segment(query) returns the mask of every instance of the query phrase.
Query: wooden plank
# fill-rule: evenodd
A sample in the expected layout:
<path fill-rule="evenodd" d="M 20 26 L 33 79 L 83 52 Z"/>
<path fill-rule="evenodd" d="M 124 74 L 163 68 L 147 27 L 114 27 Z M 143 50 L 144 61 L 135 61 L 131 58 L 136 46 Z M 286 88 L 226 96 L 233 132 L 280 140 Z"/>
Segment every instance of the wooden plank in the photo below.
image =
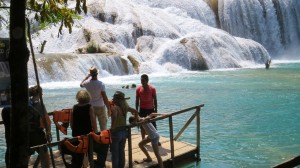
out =
<path fill-rule="evenodd" d="M 186 142 L 182 142 L 174 141 L 174 149 L 175 161 L 177 162 L 181 161 L 176 159 L 181 159 L 185 158 L 185 155 L 190 157 L 192 154 L 194 157 L 197 151 L 197 146 Z M 137 160 L 138 161 L 142 161 L 142 159 L 146 157 L 145 156 L 139 148 L 138 145 L 141 139 L 141 135 L 138 133 L 133 133 L 131 137 L 132 139 L 132 157 L 133 161 Z M 171 157 L 171 153 L 170 140 L 169 138 L 162 137 L 161 136 L 160 141 L 162 145 L 159 148 L 160 153 L 163 161 L 165 162 L 169 161 Z M 158 164 L 154 153 L 152 149 L 151 143 L 150 143 L 146 145 L 146 147 L 153 161 L 151 162 L 146 163 L 146 162 L 138 164 L 134 162 L 132 164 L 134 168 L 138 168 L 151 167 L 155 166 Z M 54 151 L 54 155 L 56 166 L 58 168 L 63 168 L 65 167 L 63 163 L 62 158 L 58 150 Z M 111 154 L 109 151 L 108 154 L 106 162 L 106 166 L 107 168 L 111 168 L 112 167 L 111 162 Z M 126 163 L 125 167 L 127 168 L 129 164 L 128 161 L 128 144 L 127 144 L 125 149 L 126 159 Z M 27 167 L 32 168 L 33 168 L 33 165 L 35 157 L 31 157 L 33 158 L 30 161 L 30 165 Z M 67 158 L 68 162 L 70 162 L 71 158 Z M 94 159 L 96 159 L 96 155 L 94 155 Z"/>

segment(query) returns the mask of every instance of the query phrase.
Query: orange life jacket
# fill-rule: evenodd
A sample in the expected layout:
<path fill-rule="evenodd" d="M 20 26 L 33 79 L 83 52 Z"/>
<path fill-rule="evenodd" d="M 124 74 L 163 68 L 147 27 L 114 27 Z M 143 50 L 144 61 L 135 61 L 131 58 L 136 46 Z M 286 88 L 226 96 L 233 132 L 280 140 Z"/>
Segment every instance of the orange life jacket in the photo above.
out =
<path fill-rule="evenodd" d="M 88 150 L 88 146 L 89 142 L 88 135 L 83 135 L 81 136 L 77 136 L 77 138 L 79 142 L 80 143 L 76 146 L 75 146 L 68 141 L 70 140 L 66 140 L 63 142 L 67 149 L 72 152 L 77 153 L 86 153 Z"/>
<path fill-rule="evenodd" d="M 95 134 L 97 133 L 91 132 L 90 131 L 90 136 L 91 134 L 93 138 L 97 143 L 104 144 L 111 144 L 112 142 L 110 130 L 104 130 L 100 132 L 100 135 Z"/>
<path fill-rule="evenodd" d="M 55 111 L 53 113 L 53 120 L 56 126 L 63 134 L 67 135 L 67 129 L 69 125 L 70 120 L 70 116 L 73 109 L 61 109 L 63 110 Z M 60 121 L 63 124 L 59 124 Z"/>

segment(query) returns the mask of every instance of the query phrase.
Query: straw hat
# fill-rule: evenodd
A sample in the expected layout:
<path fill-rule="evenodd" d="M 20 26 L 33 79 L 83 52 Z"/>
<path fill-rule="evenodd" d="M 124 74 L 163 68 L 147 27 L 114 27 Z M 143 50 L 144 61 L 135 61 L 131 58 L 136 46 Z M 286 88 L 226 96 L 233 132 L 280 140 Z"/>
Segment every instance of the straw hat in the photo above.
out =
<path fill-rule="evenodd" d="M 94 76 L 98 74 L 98 72 L 97 67 L 96 69 L 93 65 L 89 70 L 91 76 Z"/>
<path fill-rule="evenodd" d="M 124 93 L 120 91 L 116 91 L 113 96 L 113 100 L 126 100 L 130 99 L 130 97 L 126 97 L 125 99 L 125 94 Z"/>

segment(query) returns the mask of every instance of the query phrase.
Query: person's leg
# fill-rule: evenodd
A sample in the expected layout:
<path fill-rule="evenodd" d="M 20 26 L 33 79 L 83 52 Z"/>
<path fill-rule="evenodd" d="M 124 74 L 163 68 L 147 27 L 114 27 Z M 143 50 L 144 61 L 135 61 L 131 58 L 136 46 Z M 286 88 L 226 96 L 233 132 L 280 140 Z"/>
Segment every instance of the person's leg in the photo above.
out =
<path fill-rule="evenodd" d="M 147 110 L 143 109 L 140 109 L 139 116 L 140 117 L 146 117 L 147 115 Z M 145 131 L 142 126 L 141 128 L 140 126 L 141 132 L 142 140 L 145 139 L 145 135 L 146 135 Z"/>
<path fill-rule="evenodd" d="M 40 147 L 37 152 L 38 152 L 38 153 L 40 157 L 41 163 L 41 167 L 44 168 L 49 168 L 50 166 L 50 159 L 49 154 L 47 148 L 48 147 L 43 146 L 45 147 Z"/>
<path fill-rule="evenodd" d="M 111 150 L 111 154 L 112 168 L 118 168 L 119 158 L 120 147 L 119 146 L 120 140 L 119 131 L 117 132 L 112 133 L 112 144 L 110 146 Z"/>
<path fill-rule="evenodd" d="M 99 114 L 99 118 L 100 130 L 103 131 L 101 130 L 106 130 L 107 128 L 107 114 L 105 108 L 105 106 L 101 107 L 99 107 L 99 112 L 100 110 Z"/>
<path fill-rule="evenodd" d="M 72 154 L 72 158 L 71 163 L 72 161 L 71 166 L 73 168 L 81 168 L 83 163 L 83 159 L 84 155 L 82 154 L 74 153 Z"/>
<path fill-rule="evenodd" d="M 161 157 L 159 153 L 159 146 L 158 148 L 159 137 L 157 138 L 156 139 L 152 141 L 152 147 L 155 155 L 157 159 L 158 163 L 160 167 L 161 168 L 165 167 L 163 166 L 163 162 Z"/>
<path fill-rule="evenodd" d="M 96 168 L 105 168 L 106 165 L 105 164 L 107 156 L 109 145 L 107 144 L 108 145 L 104 144 L 94 143 L 94 152 L 96 152 L 97 156 Z"/>
<path fill-rule="evenodd" d="M 139 142 L 139 144 L 138 144 L 143 153 L 146 155 L 146 161 L 152 161 L 152 159 L 149 154 L 146 148 L 145 147 L 146 144 L 152 141 L 146 137 L 146 138 Z"/>
<path fill-rule="evenodd" d="M 100 107 L 97 107 L 93 106 L 94 111 L 95 115 L 96 119 L 97 118 L 99 126 L 101 126 L 100 119 L 101 121 L 100 114 Z"/>
<path fill-rule="evenodd" d="M 119 151 L 120 149 L 119 156 L 119 166 L 117 167 L 121 168 L 124 168 L 125 166 L 125 147 L 126 143 L 127 133 L 126 131 L 122 131 L 122 135 L 119 145 Z"/>

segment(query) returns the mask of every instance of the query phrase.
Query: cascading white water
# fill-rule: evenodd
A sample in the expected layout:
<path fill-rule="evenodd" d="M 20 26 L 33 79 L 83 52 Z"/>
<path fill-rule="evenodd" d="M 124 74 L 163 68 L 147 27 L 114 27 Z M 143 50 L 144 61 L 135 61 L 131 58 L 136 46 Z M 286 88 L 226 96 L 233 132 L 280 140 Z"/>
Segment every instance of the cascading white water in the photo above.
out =
<path fill-rule="evenodd" d="M 101 77 L 104 76 L 106 77 L 112 74 L 121 76 L 122 75 L 133 74 L 132 65 L 128 65 L 127 63 L 123 63 L 122 59 L 127 62 L 125 58 L 122 58 L 118 56 L 109 56 L 106 54 L 83 54 L 79 56 L 75 54 L 63 53 L 59 54 L 37 55 L 36 58 L 37 67 L 40 81 L 45 82 L 70 81 L 76 81 L 80 80 L 85 77 L 88 73 L 91 66 L 95 66 L 100 69 L 99 74 Z M 28 72 L 29 80 L 30 84 L 34 84 L 36 77 L 34 71 L 34 67 L 31 57 L 28 66 Z"/>
<path fill-rule="evenodd" d="M 300 10 L 300 5 L 299 1 L 295 0 L 227 0 L 218 0 L 218 10 L 220 21 L 221 28 L 226 31 L 235 36 L 252 39 L 262 44 L 270 53 L 275 54 L 282 51 L 282 49 L 290 47 L 292 45 L 297 45 L 299 48 L 300 30 L 300 24 L 299 20 Z"/>
<path fill-rule="evenodd" d="M 217 11 L 218 17 L 207 2 L 217 0 L 190 0 L 184 1 L 176 0 L 172 1 L 162 0 L 100 0 L 88 0 L 88 15 L 82 15 L 83 19 L 76 21 L 72 34 L 68 34 L 67 30 L 57 38 L 59 28 L 54 26 L 33 35 L 34 49 L 38 52 L 43 41 L 47 40 L 44 53 L 71 53 L 78 61 L 71 67 L 80 71 L 73 70 L 70 74 L 83 74 L 91 65 L 96 64 L 108 75 L 120 75 L 136 73 L 172 72 L 178 72 L 186 70 L 197 70 L 250 67 L 264 64 L 270 57 L 268 53 L 271 53 L 272 57 L 292 45 L 299 46 L 300 32 L 299 28 L 300 20 L 299 15 L 300 3 L 296 0 L 218 0 Z M 52 56 L 44 56 L 47 63 L 40 65 L 43 81 L 58 80 L 69 80 L 62 76 L 66 66 L 71 65 L 72 60 L 64 59 L 64 66 L 54 61 Z M 110 53 L 119 59 L 102 58 L 95 56 L 74 53 L 87 51 L 90 46 L 94 46 L 104 53 Z M 122 67 L 114 65 L 121 65 L 121 57 L 129 67 L 128 72 L 124 73 Z M 43 67 L 56 67 L 55 75 L 51 69 Z"/>
<path fill-rule="evenodd" d="M 259 44 L 253 41 L 239 38 L 235 38 L 231 36 L 224 32 L 209 28 L 209 30 L 202 31 L 192 34 L 190 34 L 181 39 L 175 40 L 164 45 L 166 47 L 162 47 L 160 52 L 156 53 L 158 54 L 157 61 L 161 64 L 167 63 L 169 62 L 177 64 L 189 70 L 209 69 L 230 68 L 248 67 L 253 66 L 256 64 L 263 64 L 269 59 L 267 51 Z"/>

